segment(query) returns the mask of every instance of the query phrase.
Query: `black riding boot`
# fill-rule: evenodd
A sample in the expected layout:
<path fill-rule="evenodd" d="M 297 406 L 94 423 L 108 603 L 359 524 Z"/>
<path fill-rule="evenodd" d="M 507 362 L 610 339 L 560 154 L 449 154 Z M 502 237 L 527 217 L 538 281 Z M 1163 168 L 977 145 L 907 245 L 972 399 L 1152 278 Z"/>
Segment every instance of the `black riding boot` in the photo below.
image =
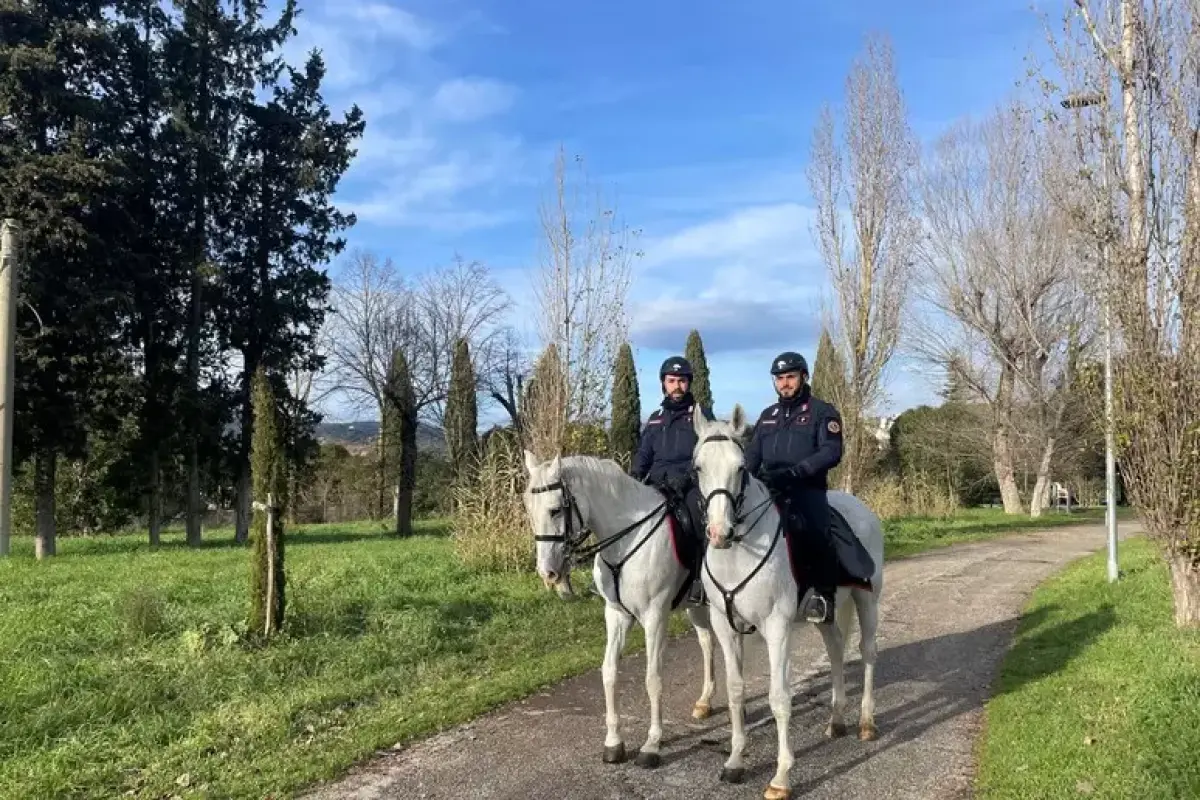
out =
<path fill-rule="evenodd" d="M 801 588 L 800 613 L 806 621 L 818 624 L 830 624 L 834 619 L 836 591 L 840 567 L 837 553 L 830 535 L 830 512 L 823 493 L 805 492 L 797 495 L 794 506 L 803 521 L 800 534 L 809 586 Z"/>

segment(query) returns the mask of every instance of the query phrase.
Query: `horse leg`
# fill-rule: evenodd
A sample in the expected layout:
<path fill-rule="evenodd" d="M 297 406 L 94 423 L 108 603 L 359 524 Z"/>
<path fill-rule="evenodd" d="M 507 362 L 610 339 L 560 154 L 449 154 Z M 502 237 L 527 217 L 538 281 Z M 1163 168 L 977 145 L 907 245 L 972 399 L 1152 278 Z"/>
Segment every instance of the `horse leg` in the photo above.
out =
<path fill-rule="evenodd" d="M 606 711 L 606 735 L 603 759 L 605 763 L 622 763 L 625 759 L 625 750 L 620 731 L 620 720 L 616 692 L 617 669 L 618 663 L 625 646 L 627 635 L 633 623 L 633 618 L 618 608 L 606 604 L 605 613 L 607 632 L 607 644 L 602 669 L 602 679 L 605 693 Z"/>
<path fill-rule="evenodd" d="M 726 686 L 731 732 L 731 748 L 729 757 L 724 764 L 720 774 L 720 780 L 729 783 L 741 783 L 744 778 L 743 753 L 745 746 L 744 703 L 744 681 L 743 672 L 744 660 L 743 637 L 734 631 L 723 614 L 710 615 L 716 637 L 721 647 L 726 677 Z"/>
<path fill-rule="evenodd" d="M 825 733 L 828 738 L 840 737 L 845 734 L 844 711 L 846 703 L 846 694 L 844 674 L 844 647 L 845 641 L 842 630 L 836 622 L 832 624 L 820 624 L 816 626 L 822 635 L 830 663 L 832 694 L 832 705 L 831 717 Z"/>
<path fill-rule="evenodd" d="M 770 679 L 769 702 L 776 722 L 777 732 L 777 769 L 764 794 L 765 800 L 786 800 L 791 797 L 790 774 L 794 759 L 789 740 L 789 731 L 792 702 L 789 674 L 790 670 L 791 616 L 775 613 L 767 620 L 763 632 L 767 644 L 770 667 Z"/>
<path fill-rule="evenodd" d="M 692 714 L 694 719 L 701 720 L 708 718 L 711 713 L 711 701 L 715 691 L 714 666 L 714 636 L 708 609 L 700 607 L 687 607 L 687 614 L 695 630 L 702 652 L 704 674 L 701 696 L 694 706 Z"/>
<path fill-rule="evenodd" d="M 865 741 L 870 741 L 878 738 L 878 730 L 875 723 L 873 693 L 875 668 L 877 656 L 878 598 L 874 592 L 857 589 L 853 593 L 854 602 L 858 613 L 860 632 L 860 651 L 864 667 L 863 690 L 861 705 L 859 739 Z"/>
<path fill-rule="evenodd" d="M 666 618 L 661 609 L 653 608 L 647 612 L 643 622 L 646 650 L 646 668 L 645 685 L 650 705 L 650 723 L 647 739 L 640 749 L 636 761 L 636 765 L 647 768 L 656 768 L 661 762 L 659 751 L 662 735 L 662 714 L 661 707 L 662 685 L 662 661 L 666 643 Z"/>

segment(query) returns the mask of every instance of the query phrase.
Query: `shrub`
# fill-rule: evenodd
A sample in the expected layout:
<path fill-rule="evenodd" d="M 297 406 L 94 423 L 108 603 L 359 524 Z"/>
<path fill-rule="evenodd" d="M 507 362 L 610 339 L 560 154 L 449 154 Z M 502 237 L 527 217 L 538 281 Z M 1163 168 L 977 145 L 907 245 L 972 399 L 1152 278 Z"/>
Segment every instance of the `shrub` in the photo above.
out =
<path fill-rule="evenodd" d="M 491 436 L 472 470 L 473 480 L 463 482 L 455 488 L 455 506 L 451 519 L 451 535 L 456 553 L 466 566 L 475 570 L 489 572 L 512 572 L 531 571 L 534 566 L 534 552 L 531 534 L 521 496 L 526 482 L 522 450 L 515 437 Z"/>
<path fill-rule="evenodd" d="M 915 516 L 942 518 L 952 516 L 960 507 L 958 500 L 945 486 L 941 486 L 918 475 L 909 475 L 902 479 L 891 476 L 875 479 L 860 495 L 861 499 L 883 520 Z"/>

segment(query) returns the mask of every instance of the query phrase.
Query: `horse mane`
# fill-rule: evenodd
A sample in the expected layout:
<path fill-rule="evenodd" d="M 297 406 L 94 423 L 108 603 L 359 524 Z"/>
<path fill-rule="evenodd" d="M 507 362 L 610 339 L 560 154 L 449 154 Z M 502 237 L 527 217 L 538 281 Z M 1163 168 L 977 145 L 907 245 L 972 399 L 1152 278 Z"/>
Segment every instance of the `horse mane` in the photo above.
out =
<path fill-rule="evenodd" d="M 574 477 L 583 479 L 595 490 L 602 507 L 611 501 L 613 509 L 623 509 L 642 494 L 647 498 L 654 497 L 656 502 L 662 502 L 656 491 L 633 478 L 613 459 L 580 454 L 563 457 L 561 465 L 563 477 L 569 478 Z"/>

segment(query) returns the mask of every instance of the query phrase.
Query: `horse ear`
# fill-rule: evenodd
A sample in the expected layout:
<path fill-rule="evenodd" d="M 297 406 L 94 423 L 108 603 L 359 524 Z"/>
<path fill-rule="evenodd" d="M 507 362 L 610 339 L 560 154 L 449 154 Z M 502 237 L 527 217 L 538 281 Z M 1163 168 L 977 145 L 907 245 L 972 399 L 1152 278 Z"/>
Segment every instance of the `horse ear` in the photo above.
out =
<path fill-rule="evenodd" d="M 739 435 L 744 431 L 745 425 L 745 413 L 743 408 L 739 403 L 735 403 L 731 420 L 732 425 Z"/>
<path fill-rule="evenodd" d="M 531 476 L 538 463 L 537 460 L 533 453 L 529 449 L 524 449 L 524 461 L 526 470 Z"/>
<path fill-rule="evenodd" d="M 556 454 L 551 464 L 551 471 L 550 469 L 552 475 L 557 475 L 561 474 L 561 454 Z"/>
<path fill-rule="evenodd" d="M 707 420 L 703 412 L 698 405 L 693 410 L 693 424 L 694 430 L 698 436 L 702 437 L 707 426 Z"/>

